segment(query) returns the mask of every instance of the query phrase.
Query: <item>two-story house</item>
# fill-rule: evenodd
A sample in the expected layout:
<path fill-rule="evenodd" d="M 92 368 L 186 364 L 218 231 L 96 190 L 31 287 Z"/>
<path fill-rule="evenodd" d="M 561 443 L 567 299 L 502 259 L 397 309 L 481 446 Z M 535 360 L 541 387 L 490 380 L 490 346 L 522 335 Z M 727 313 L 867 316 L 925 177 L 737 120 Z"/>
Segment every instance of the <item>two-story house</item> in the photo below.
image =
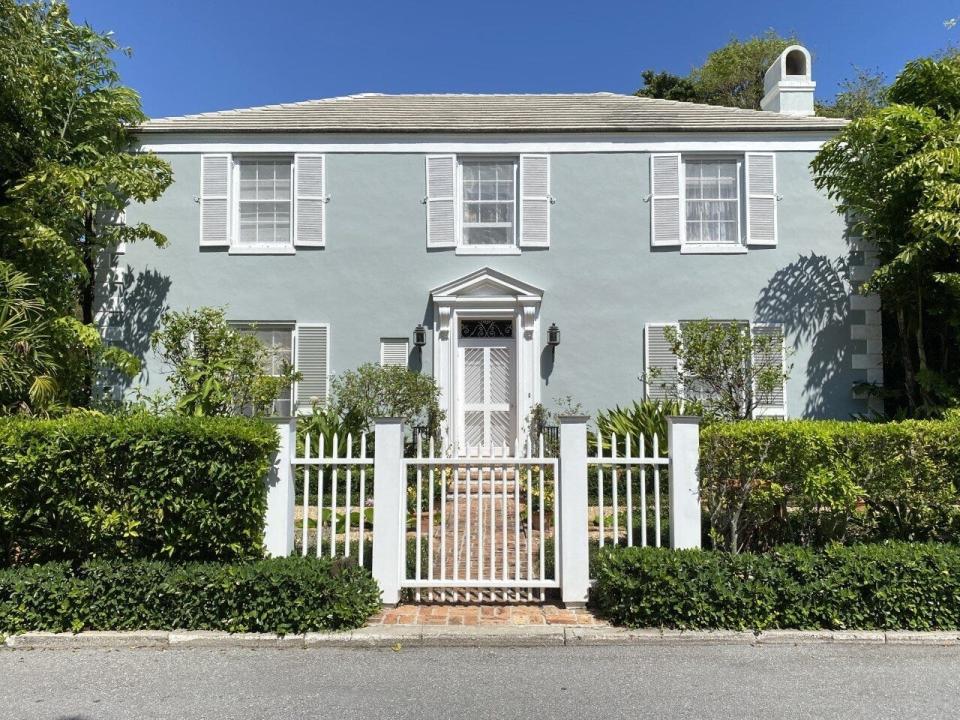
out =
<path fill-rule="evenodd" d="M 658 367 L 662 383 L 676 375 L 676 360 L 664 338 L 664 326 L 701 318 L 744 321 L 757 333 L 776 333 L 790 350 L 790 381 L 761 408 L 766 415 L 843 417 L 868 410 L 855 385 L 882 382 L 878 301 L 852 291 L 869 269 L 870 255 L 845 235 L 845 221 L 813 183 L 808 163 L 844 122 L 814 116 L 810 55 L 794 45 L 769 70 L 764 112 L 603 93 L 546 95 L 362 95 L 151 120 L 138 129 L 143 146 L 171 162 L 176 180 L 160 201 L 127 209 L 127 222 L 147 221 L 169 236 L 169 247 L 130 246 L 114 257 L 114 281 L 104 296 L 104 330 L 146 359 L 141 382 L 149 389 L 163 385 L 163 372 L 146 342 L 163 308 L 225 307 L 231 320 L 256 327 L 265 340 L 283 348 L 303 376 L 284 403 L 296 412 L 327 396 L 332 375 L 367 362 L 398 363 L 434 376 L 441 387 L 450 436 L 472 446 L 513 442 L 533 404 L 571 395 L 590 412 L 666 391 L 641 382 L 646 369 Z"/>

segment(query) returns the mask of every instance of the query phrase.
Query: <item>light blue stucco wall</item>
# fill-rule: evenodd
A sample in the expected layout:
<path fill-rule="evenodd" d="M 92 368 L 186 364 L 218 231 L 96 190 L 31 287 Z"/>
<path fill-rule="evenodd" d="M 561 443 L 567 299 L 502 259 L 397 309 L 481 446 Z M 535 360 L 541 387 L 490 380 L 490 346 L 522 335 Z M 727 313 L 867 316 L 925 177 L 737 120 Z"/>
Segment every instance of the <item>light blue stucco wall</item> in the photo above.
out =
<path fill-rule="evenodd" d="M 847 253 L 843 223 L 828 200 L 813 187 L 808 166 L 813 152 L 790 151 L 777 154 L 779 246 L 735 255 L 682 255 L 676 250 L 653 251 L 650 246 L 649 157 L 646 153 L 553 153 L 551 163 L 552 207 L 550 248 L 511 256 L 465 256 L 425 249 L 424 154 L 328 153 L 326 249 L 302 249 L 288 256 L 228 255 L 225 250 L 199 250 L 199 154 L 165 154 L 174 169 L 175 183 L 157 203 L 129 208 L 128 222 L 149 222 L 168 236 L 169 246 L 161 250 L 144 243 L 130 247 L 118 262 L 127 267 L 126 306 L 118 333 L 126 345 L 146 357 L 144 374 L 134 382 L 153 389 L 163 382 L 162 371 L 147 350 L 147 335 L 155 328 L 160 308 L 185 309 L 204 305 L 227 306 L 230 318 L 263 321 L 329 322 L 332 373 L 377 360 L 381 336 L 409 336 L 418 322 L 433 326 L 428 290 L 487 265 L 543 289 L 542 329 L 556 322 L 564 335 L 552 366 L 546 353 L 541 366 L 542 400 L 549 406 L 555 397 L 573 396 L 590 412 L 642 397 L 643 323 L 706 317 L 784 322 L 794 352 L 787 397 L 789 415 L 846 417 L 867 408 L 850 393 L 854 382 L 864 380 L 864 372 L 851 370 L 849 294 L 840 270 Z M 423 352 L 423 371 L 431 372 L 431 348 Z"/>

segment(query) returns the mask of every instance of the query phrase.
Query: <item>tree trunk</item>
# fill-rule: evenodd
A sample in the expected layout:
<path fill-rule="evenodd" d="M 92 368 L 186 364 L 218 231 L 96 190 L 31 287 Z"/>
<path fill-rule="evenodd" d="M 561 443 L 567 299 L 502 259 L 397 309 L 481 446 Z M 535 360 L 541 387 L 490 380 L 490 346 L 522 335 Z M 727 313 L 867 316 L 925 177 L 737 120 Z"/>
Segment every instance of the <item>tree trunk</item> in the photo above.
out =
<path fill-rule="evenodd" d="M 902 306 L 897 306 L 896 317 L 899 334 L 899 342 L 904 375 L 904 388 L 908 409 L 911 416 L 915 414 L 917 408 L 916 385 L 916 379 L 910 347 L 907 339 L 910 335 L 905 314 Z"/>
<path fill-rule="evenodd" d="M 84 219 L 85 234 L 83 250 L 83 261 L 87 276 L 82 280 L 79 290 L 79 300 L 81 320 L 85 325 L 93 325 L 96 287 L 96 274 L 95 241 L 96 233 L 91 212 L 87 212 Z M 84 364 L 81 379 L 81 397 L 77 399 L 81 406 L 87 407 L 91 404 L 93 393 L 93 368 L 87 356 Z"/>

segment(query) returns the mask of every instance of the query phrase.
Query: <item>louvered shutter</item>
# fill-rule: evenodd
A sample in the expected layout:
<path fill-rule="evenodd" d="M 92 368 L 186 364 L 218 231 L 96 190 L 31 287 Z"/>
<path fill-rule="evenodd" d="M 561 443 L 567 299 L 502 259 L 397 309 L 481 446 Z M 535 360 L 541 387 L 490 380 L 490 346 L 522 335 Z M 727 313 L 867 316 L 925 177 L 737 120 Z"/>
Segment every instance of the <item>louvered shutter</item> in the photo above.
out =
<path fill-rule="evenodd" d="M 520 247 L 550 247 L 550 155 L 521 155 L 520 160 Z"/>
<path fill-rule="evenodd" d="M 409 346 L 407 338 L 382 338 L 380 344 L 380 364 L 383 366 L 398 366 L 407 367 L 409 354 Z"/>
<path fill-rule="evenodd" d="M 201 224 L 200 245 L 206 247 L 225 247 L 230 245 L 229 232 L 231 158 L 230 154 L 206 154 L 201 157 Z"/>
<path fill-rule="evenodd" d="M 747 212 L 747 243 L 751 245 L 764 246 L 777 246 L 776 182 L 775 157 L 773 153 L 746 153 Z"/>
<path fill-rule="evenodd" d="M 314 400 L 324 404 L 328 396 L 329 327 L 325 324 L 297 324 L 296 355 L 295 369 L 302 377 L 296 384 L 295 395 L 296 410 L 303 412 L 310 412 Z"/>
<path fill-rule="evenodd" d="M 672 345 L 666 338 L 665 329 L 672 326 L 679 334 L 679 323 L 647 323 L 645 327 L 645 390 L 647 399 L 658 400 L 675 399 L 679 394 L 678 382 L 679 384 L 678 358 L 672 349 Z"/>
<path fill-rule="evenodd" d="M 324 233 L 325 223 L 325 159 L 324 155 L 304 154 L 297 154 L 295 158 L 295 227 L 294 242 L 296 246 L 323 247 L 325 243 Z"/>
<path fill-rule="evenodd" d="M 683 216 L 681 202 L 681 158 L 679 154 L 651 154 L 651 245 L 655 247 L 679 247 L 682 239 L 682 229 Z"/>
<path fill-rule="evenodd" d="M 783 326 L 778 324 L 755 324 L 750 327 L 753 337 L 764 336 L 774 338 L 773 347 L 764 353 L 756 348 L 753 359 L 754 367 L 778 367 L 783 373 L 785 368 L 785 351 Z M 786 396 L 785 382 L 780 384 L 769 393 L 758 394 L 754 414 L 758 416 L 772 416 L 786 418 L 785 400 Z"/>
<path fill-rule="evenodd" d="M 427 248 L 447 248 L 456 246 L 456 215 L 455 211 L 456 185 L 456 157 L 452 155 L 431 155 L 426 157 L 427 217 Z"/>

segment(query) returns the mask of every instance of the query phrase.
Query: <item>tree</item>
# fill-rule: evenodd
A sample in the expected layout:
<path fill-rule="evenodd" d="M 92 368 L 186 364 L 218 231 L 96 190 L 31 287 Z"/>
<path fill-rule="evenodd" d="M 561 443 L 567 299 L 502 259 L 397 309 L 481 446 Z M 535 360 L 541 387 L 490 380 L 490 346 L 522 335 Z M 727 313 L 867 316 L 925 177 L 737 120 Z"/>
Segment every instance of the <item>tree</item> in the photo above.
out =
<path fill-rule="evenodd" d="M 439 388 L 433 378 L 410 370 L 401 366 L 384 366 L 373 364 L 364 364 L 356 369 L 342 373 L 333 380 L 331 394 L 331 404 L 343 418 L 351 418 L 363 430 L 371 430 L 376 417 L 402 417 L 410 425 L 423 425 L 427 427 L 428 433 L 436 437 L 445 414 L 439 407 Z"/>
<path fill-rule="evenodd" d="M 887 104 L 887 95 L 889 88 L 886 78 L 879 70 L 868 70 L 861 68 L 855 68 L 855 76 L 844 80 L 840 83 L 839 90 L 832 103 L 817 103 L 816 110 L 818 115 L 851 119 L 862 117 Z"/>
<path fill-rule="evenodd" d="M 680 332 L 669 326 L 664 329 L 664 335 L 677 359 L 678 381 L 676 386 L 663 386 L 679 399 L 698 402 L 705 415 L 725 420 L 736 421 L 752 418 L 756 409 L 765 404 L 764 400 L 784 384 L 789 376 L 783 362 L 783 339 L 778 333 L 751 333 L 749 326 L 734 322 L 718 322 L 704 319 L 683 324 Z M 656 385 L 660 373 L 653 371 L 645 380 Z"/>
<path fill-rule="evenodd" d="M 277 349 L 267 347 L 253 335 L 229 325 L 222 309 L 201 308 L 195 311 L 166 313 L 161 320 L 161 328 L 151 336 L 151 346 L 168 369 L 168 391 L 153 398 L 154 407 L 194 416 L 261 415 L 271 412 L 274 402 L 298 378 L 288 360 L 278 357 Z"/>
<path fill-rule="evenodd" d="M 128 203 L 155 200 L 173 181 L 170 166 L 152 153 L 134 152 L 134 128 L 145 119 L 137 93 L 121 84 L 112 55 L 119 47 L 111 36 L 72 22 L 65 3 L 0 1 L 0 258 L 27 275 L 43 302 L 44 317 L 54 324 L 52 354 L 66 362 L 52 371 L 58 397 L 65 403 L 89 404 L 98 361 L 121 359 L 119 351 L 105 352 L 93 329 L 97 261 L 119 243 L 146 239 L 163 246 L 165 237 L 147 224 L 128 226 L 118 221 Z M 129 358 L 120 363 L 123 371 L 135 365 Z"/>
<path fill-rule="evenodd" d="M 25 274 L 13 270 L 9 264 L 0 262 L 0 408 L 7 412 L 16 412 L 23 409 L 21 404 L 26 397 L 35 407 L 45 407 L 51 400 L 55 386 L 50 374 L 54 362 L 49 349 L 51 332 L 49 321 L 45 320 L 43 302 L 33 295 L 34 287 Z"/>
<path fill-rule="evenodd" d="M 940 60 L 922 59 L 908 63 L 888 92 L 889 106 L 855 120 L 824 145 L 812 163 L 816 186 L 824 190 L 851 219 L 853 232 L 875 244 L 879 266 L 861 290 L 878 294 L 898 332 L 886 334 L 887 347 L 895 352 L 896 375 L 903 375 L 900 400 L 912 416 L 936 414 L 943 407 L 960 403 L 960 349 L 957 335 L 960 324 L 960 137 L 960 60 L 945 58 Z"/>
<path fill-rule="evenodd" d="M 637 91 L 637 95 L 759 110 L 764 93 L 764 74 L 786 47 L 797 42 L 795 37 L 781 37 L 771 29 L 762 35 L 742 40 L 734 38 L 726 45 L 710 53 L 702 66 L 694 68 L 688 76 L 684 77 L 647 70 L 641 73 L 646 86 Z"/>

